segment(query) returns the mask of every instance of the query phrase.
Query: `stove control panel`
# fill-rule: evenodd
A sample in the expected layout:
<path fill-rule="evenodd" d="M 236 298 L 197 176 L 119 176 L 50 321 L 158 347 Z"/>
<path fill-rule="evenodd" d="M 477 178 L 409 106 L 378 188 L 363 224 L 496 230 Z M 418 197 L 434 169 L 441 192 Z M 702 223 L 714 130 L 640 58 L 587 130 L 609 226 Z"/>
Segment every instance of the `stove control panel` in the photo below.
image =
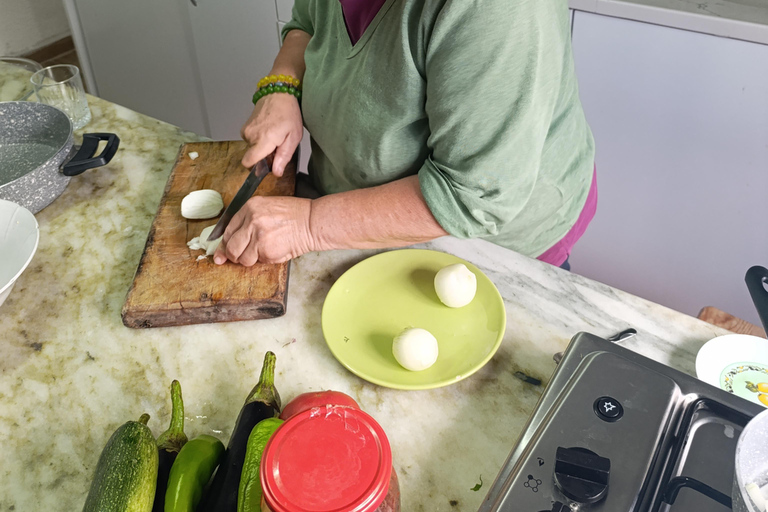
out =
<path fill-rule="evenodd" d="M 598 511 L 603 512 L 632 511 L 643 490 L 643 484 L 653 466 L 656 448 L 665 432 L 681 390 L 674 380 L 615 354 L 604 352 L 596 352 L 584 358 L 570 375 L 554 376 L 528 428 L 518 446 L 514 449 L 481 507 L 479 512 L 543 512 Z"/>

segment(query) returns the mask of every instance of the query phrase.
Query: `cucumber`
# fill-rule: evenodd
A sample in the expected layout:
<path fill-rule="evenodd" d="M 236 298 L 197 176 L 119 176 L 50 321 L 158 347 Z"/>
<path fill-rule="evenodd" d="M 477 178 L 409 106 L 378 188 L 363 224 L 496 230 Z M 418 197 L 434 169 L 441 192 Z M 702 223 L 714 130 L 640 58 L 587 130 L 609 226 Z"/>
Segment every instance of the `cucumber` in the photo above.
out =
<path fill-rule="evenodd" d="M 119 427 L 109 439 L 100 456 L 83 512 L 151 512 L 155 493 L 158 465 L 158 451 L 156 441 L 146 424 L 150 416 L 144 413 L 138 421 L 130 421 Z"/>

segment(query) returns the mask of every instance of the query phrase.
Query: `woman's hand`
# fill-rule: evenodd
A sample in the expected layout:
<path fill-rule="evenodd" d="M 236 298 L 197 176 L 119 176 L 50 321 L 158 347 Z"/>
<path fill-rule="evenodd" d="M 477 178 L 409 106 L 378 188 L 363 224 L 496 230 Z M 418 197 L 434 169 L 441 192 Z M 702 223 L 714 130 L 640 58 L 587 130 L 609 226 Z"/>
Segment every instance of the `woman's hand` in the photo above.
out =
<path fill-rule="evenodd" d="M 310 222 L 311 200 L 293 197 L 273 196 L 255 196 L 250 199 L 232 219 L 226 229 L 219 247 L 214 255 L 214 263 L 221 265 L 228 260 L 249 267 L 257 262 L 266 263 L 282 263 L 315 249 L 310 230 Z"/>
<path fill-rule="evenodd" d="M 242 160 L 242 165 L 249 169 L 259 161 L 275 151 L 272 167 L 272 172 L 278 177 L 282 176 L 284 170 L 294 153 L 303 136 L 303 129 L 302 118 L 298 100 L 293 95 L 286 93 L 274 93 L 263 97 L 255 104 L 253 112 L 241 131 L 241 136 L 250 146 Z"/>

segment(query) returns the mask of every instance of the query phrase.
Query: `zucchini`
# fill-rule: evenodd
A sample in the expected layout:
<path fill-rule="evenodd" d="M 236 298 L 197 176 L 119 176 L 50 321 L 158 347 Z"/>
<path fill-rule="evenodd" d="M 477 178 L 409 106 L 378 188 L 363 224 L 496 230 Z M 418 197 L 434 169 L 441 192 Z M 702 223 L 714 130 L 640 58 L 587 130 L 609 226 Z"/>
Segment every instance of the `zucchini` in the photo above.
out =
<path fill-rule="evenodd" d="M 109 439 L 100 456 L 83 512 L 151 512 L 155 493 L 158 466 L 158 449 L 155 439 L 147 425 L 150 416 L 144 413 L 138 421 L 130 421 L 119 427 Z"/>

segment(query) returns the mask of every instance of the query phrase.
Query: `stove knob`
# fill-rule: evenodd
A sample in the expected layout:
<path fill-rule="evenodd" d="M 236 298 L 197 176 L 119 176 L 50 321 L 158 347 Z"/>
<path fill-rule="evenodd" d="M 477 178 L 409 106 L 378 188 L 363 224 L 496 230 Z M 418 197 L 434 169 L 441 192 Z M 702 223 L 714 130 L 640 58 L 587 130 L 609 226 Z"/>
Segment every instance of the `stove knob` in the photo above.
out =
<path fill-rule="evenodd" d="M 610 471 L 610 460 L 599 456 L 595 453 L 584 448 L 568 448 L 558 447 L 556 455 L 554 481 L 557 488 L 568 498 L 579 504 L 591 504 L 599 502 L 607 495 Z"/>

